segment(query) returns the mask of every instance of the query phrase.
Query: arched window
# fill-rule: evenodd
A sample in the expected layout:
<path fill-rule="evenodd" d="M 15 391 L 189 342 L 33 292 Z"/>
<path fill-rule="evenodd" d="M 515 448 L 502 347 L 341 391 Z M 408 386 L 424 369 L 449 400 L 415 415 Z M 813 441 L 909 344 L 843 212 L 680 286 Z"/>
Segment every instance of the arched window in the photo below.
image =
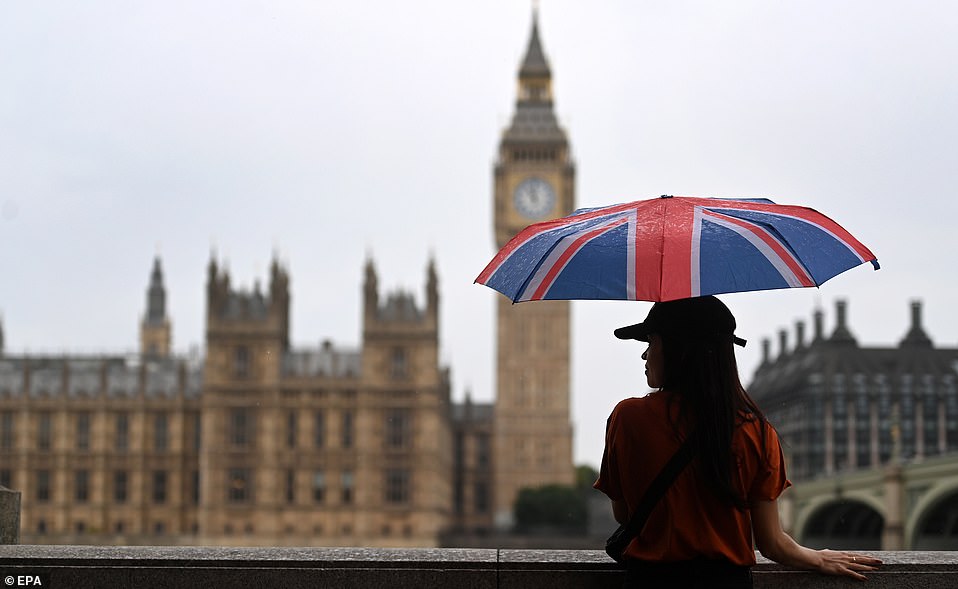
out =
<path fill-rule="evenodd" d="M 405 348 L 400 347 L 396 347 L 392 349 L 391 364 L 391 374 L 393 379 L 405 379 L 408 375 L 407 356 Z"/>
<path fill-rule="evenodd" d="M 248 378 L 250 370 L 250 355 L 248 347 L 240 345 L 234 349 L 234 360 L 233 373 L 236 378 Z"/>

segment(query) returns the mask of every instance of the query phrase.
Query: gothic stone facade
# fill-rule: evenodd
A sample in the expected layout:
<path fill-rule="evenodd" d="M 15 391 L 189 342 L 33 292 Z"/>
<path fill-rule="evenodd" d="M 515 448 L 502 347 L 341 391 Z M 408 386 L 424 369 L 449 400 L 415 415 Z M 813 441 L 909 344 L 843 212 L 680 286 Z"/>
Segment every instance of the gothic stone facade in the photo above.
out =
<path fill-rule="evenodd" d="M 574 481 L 570 408 L 570 346 L 568 302 L 550 302 L 518 307 L 501 298 L 497 308 L 497 403 L 451 405 L 448 370 L 438 364 L 439 298 L 435 272 L 430 264 L 422 309 L 407 292 L 381 299 L 372 264 L 365 271 L 362 348 L 344 351 L 327 343 L 313 349 L 291 349 L 289 342 L 289 288 L 286 270 L 273 263 L 267 293 L 234 291 L 227 274 L 212 260 L 209 267 L 205 358 L 181 358 L 170 356 L 171 324 L 167 317 L 159 261 L 154 266 L 141 327 L 141 354 L 131 357 L 0 357 L 0 483 L 24 491 L 23 541 L 342 545 L 438 545 L 441 532 L 472 534 L 510 527 L 513 502 L 521 488 Z M 569 143 L 554 114 L 551 76 L 534 17 L 529 43 L 519 71 L 515 117 L 501 139 L 494 175 L 495 237 L 499 246 L 530 222 L 568 214 L 575 206 L 574 166 Z"/>
<path fill-rule="evenodd" d="M 141 354 L 111 357 L 0 356 L 0 484 L 23 492 L 22 539 L 25 543 L 436 546 L 441 532 L 489 530 L 492 520 L 491 404 L 450 404 L 449 372 L 438 364 L 439 295 L 435 269 L 429 264 L 423 307 L 409 293 L 397 292 L 381 298 L 372 262 L 365 269 L 362 345 L 359 350 L 339 349 L 327 342 L 310 349 L 293 349 L 289 343 L 289 280 L 286 270 L 273 261 L 267 292 L 234 290 L 228 273 L 213 260 L 209 264 L 205 358 L 170 356 L 169 327 L 159 262 L 154 266 L 141 333 Z"/>
<path fill-rule="evenodd" d="M 789 350 L 786 331 L 779 332 L 780 352 L 776 358 L 771 357 L 769 340 L 764 342 L 763 360 L 748 389 L 781 434 L 792 481 L 800 481 L 863 469 L 883 467 L 897 461 L 918 461 L 958 450 L 958 385 L 956 371 L 958 364 L 958 349 L 935 346 L 922 327 L 920 302 L 912 303 L 910 328 L 896 347 L 861 347 L 848 327 L 846 302 L 838 301 L 836 307 L 836 325 L 830 336 L 824 333 L 822 311 L 815 311 L 812 341 L 806 341 L 803 322 L 797 325 L 795 343 Z"/>

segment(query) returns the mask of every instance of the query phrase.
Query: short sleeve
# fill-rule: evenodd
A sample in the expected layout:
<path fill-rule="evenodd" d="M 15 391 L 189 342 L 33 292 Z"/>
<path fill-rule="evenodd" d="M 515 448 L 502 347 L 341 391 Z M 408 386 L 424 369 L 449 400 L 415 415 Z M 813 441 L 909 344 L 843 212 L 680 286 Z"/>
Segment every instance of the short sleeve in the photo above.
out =
<path fill-rule="evenodd" d="M 747 499 L 749 503 L 757 501 L 775 501 L 783 491 L 792 484 L 787 480 L 784 456 L 777 433 L 771 425 L 766 422 L 763 424 L 765 429 L 764 460 L 760 460 L 756 465 L 754 478 L 750 486 Z"/>
<path fill-rule="evenodd" d="M 607 420 L 605 441 L 605 445 L 598 478 L 593 487 L 607 495 L 611 500 L 618 501 L 622 500 L 624 496 L 617 466 L 616 435 L 618 428 L 618 405 Z"/>

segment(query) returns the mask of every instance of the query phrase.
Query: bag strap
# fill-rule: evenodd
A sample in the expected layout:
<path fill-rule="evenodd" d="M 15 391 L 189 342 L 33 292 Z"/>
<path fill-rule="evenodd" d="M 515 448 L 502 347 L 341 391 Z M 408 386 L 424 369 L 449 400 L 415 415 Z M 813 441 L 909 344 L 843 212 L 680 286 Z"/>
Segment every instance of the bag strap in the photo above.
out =
<path fill-rule="evenodd" d="M 693 435 L 689 436 L 651 483 L 633 515 L 628 523 L 626 530 L 631 540 L 642 531 L 651 512 L 668 489 L 673 483 L 682 470 L 689 464 L 693 455 Z"/>

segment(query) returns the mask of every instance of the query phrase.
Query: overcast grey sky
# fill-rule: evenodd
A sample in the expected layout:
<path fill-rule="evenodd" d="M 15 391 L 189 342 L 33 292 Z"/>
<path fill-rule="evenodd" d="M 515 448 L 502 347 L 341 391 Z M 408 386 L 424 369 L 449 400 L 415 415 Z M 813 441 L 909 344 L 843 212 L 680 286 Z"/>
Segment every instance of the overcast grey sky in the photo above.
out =
<path fill-rule="evenodd" d="M 494 292 L 471 282 L 493 254 L 492 169 L 498 140 L 514 109 L 517 69 L 528 40 L 532 8 L 525 0 L 391 2 L 129 0 L 45 1 L 9 0 L 0 4 L 0 310 L 8 352 L 121 352 L 135 349 L 152 259 L 162 256 L 176 351 L 203 345 L 205 267 L 213 250 L 229 264 L 235 285 L 265 284 L 270 258 L 276 251 L 291 273 L 293 345 L 359 346 L 362 267 L 367 255 L 376 261 L 382 290 L 411 289 L 422 303 L 427 259 L 435 255 L 442 294 L 441 361 L 451 366 L 457 400 L 470 388 L 476 400 L 493 399 Z M 922 299 L 926 329 L 938 346 L 958 345 L 954 262 L 958 125 L 958 3 L 950 1 L 598 1 L 544 0 L 540 8 L 541 39 L 553 70 L 557 114 L 568 132 L 577 164 L 578 206 L 596 206 L 667 194 L 760 197 L 817 208 L 842 224 L 876 253 L 883 269 L 857 268 L 816 289 L 725 296 L 750 344 L 738 355 L 746 382 L 760 359 L 761 340 L 810 317 L 817 304 L 824 308 L 829 332 L 834 326 L 834 301 L 848 299 L 851 329 L 863 344 L 893 346 L 906 333 L 911 299 Z M 611 329 L 644 318 L 648 303 L 577 302 L 573 305 L 575 461 L 599 464 L 605 418 L 618 399 L 645 392 L 639 345 L 615 341 Z"/>

